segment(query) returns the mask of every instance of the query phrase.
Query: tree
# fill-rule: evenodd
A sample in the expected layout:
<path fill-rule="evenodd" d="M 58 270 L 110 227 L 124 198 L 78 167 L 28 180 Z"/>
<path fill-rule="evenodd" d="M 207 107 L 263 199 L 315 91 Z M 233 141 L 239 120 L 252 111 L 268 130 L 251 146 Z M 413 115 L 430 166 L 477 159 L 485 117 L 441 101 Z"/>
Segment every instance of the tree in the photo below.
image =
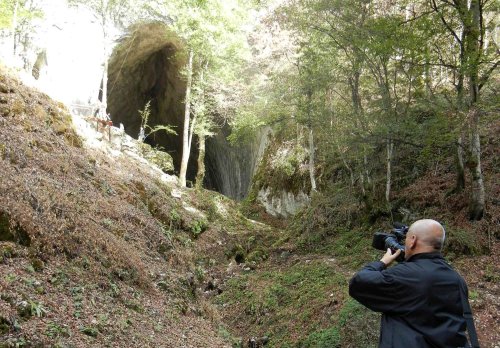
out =
<path fill-rule="evenodd" d="M 24 47 L 24 51 L 28 49 L 32 42 L 32 37 L 29 36 L 35 31 L 34 27 L 36 19 L 43 18 L 43 12 L 40 6 L 40 1 L 34 0 L 0 0 L 0 30 L 7 29 L 10 37 L 12 50 L 11 53 L 13 59 L 19 52 L 18 48 L 20 45 Z M 24 66 L 28 70 L 29 65 L 25 57 Z"/>
<path fill-rule="evenodd" d="M 487 28 L 492 24 L 487 21 L 486 13 L 493 10 L 487 1 L 477 0 L 459 0 L 451 2 L 435 0 L 431 0 L 429 5 L 436 15 L 442 25 L 448 33 L 450 39 L 453 43 L 452 47 L 458 47 L 458 54 L 457 64 L 453 67 L 457 74 L 456 94 L 458 110 L 466 112 L 469 131 L 469 143 L 468 164 L 472 177 L 471 198 L 469 208 L 469 216 L 471 220 L 479 220 L 483 218 L 485 207 L 485 191 L 481 163 L 481 149 L 479 129 L 479 123 L 481 111 L 480 101 L 481 91 L 493 73 L 500 63 L 499 47 L 487 47 Z M 463 140 L 460 134 L 457 144 L 457 162 L 458 170 L 457 189 L 461 189 L 465 185 L 463 177 Z"/>

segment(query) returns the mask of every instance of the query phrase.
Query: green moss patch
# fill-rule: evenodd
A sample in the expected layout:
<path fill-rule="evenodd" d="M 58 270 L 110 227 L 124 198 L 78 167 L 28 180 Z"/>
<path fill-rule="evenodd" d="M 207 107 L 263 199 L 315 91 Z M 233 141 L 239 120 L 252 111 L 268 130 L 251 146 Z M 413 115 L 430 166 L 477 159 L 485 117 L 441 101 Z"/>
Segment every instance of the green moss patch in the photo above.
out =
<path fill-rule="evenodd" d="M 217 300 L 218 304 L 231 307 L 236 313 L 232 319 L 249 326 L 245 329 L 256 335 L 270 337 L 269 347 L 280 347 L 287 346 L 317 328 L 324 328 L 324 324 L 329 322 L 346 296 L 345 285 L 347 281 L 344 275 L 337 272 L 335 268 L 321 260 L 309 260 L 305 262 L 301 262 L 289 267 L 278 267 L 259 273 L 248 273 L 232 279 L 227 283 L 227 288 Z"/>

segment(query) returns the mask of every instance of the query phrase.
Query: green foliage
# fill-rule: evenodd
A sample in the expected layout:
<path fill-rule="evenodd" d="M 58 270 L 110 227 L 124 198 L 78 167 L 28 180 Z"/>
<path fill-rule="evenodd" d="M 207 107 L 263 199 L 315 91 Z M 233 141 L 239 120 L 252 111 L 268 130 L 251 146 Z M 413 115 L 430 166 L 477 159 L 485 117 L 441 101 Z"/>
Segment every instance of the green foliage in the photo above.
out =
<path fill-rule="evenodd" d="M 456 228 L 452 229 L 448 227 L 444 251 L 448 258 L 452 259 L 457 256 L 462 255 L 476 255 L 480 253 L 485 247 L 484 242 L 478 237 L 476 233 L 464 229 Z"/>
<path fill-rule="evenodd" d="M 336 326 L 338 328 L 340 336 L 340 340 L 343 346 L 348 344 L 351 347 L 361 347 L 374 348 L 378 346 L 378 342 L 380 321 L 380 314 L 371 311 L 351 298 L 349 298 L 342 308 L 338 316 L 338 320 Z"/>
<path fill-rule="evenodd" d="M 202 265 L 197 265 L 195 269 L 195 273 L 196 279 L 200 282 L 202 282 L 205 276 L 205 271 Z"/>
<path fill-rule="evenodd" d="M 138 111 L 140 115 L 141 119 L 141 129 L 144 130 L 144 134 L 140 140 L 143 141 L 151 135 L 159 131 L 164 131 L 168 134 L 177 135 L 176 131 L 170 126 L 166 125 L 157 125 L 153 127 L 149 126 L 148 122 L 151 112 L 151 100 L 149 100 L 144 107 L 144 109 Z"/>
<path fill-rule="evenodd" d="M 340 336 L 337 328 L 336 327 L 314 332 L 309 335 L 306 340 L 297 344 L 297 347 L 304 348 L 339 348 L 342 346 L 340 340 Z"/>
<path fill-rule="evenodd" d="M 242 345 L 242 340 L 239 338 L 234 337 L 223 325 L 219 325 L 218 330 L 218 332 L 219 336 L 223 337 L 225 340 L 231 342 L 233 348 L 240 348 Z"/>
<path fill-rule="evenodd" d="M 285 135 L 281 135 L 268 145 L 268 147 L 253 179 L 252 192 L 248 195 L 255 197 L 258 190 L 269 188 L 274 194 L 281 194 L 282 190 L 293 193 L 306 192 L 310 191 L 310 184 L 308 168 L 308 153 L 302 145 L 292 141 L 281 141 Z"/>
<path fill-rule="evenodd" d="M 196 238 L 206 230 L 209 226 L 208 221 L 205 220 L 207 219 L 201 218 L 200 219 L 196 219 L 191 222 L 189 227 L 192 234 L 194 238 Z"/>
<path fill-rule="evenodd" d="M 37 302 L 33 301 L 29 301 L 30 311 L 31 309 L 31 315 L 38 317 L 46 316 L 47 310 L 43 305 L 42 303 Z"/>
<path fill-rule="evenodd" d="M 12 19 L 14 11 L 14 0 L 0 0 L 0 28 L 7 28 L 11 26 L 12 24 Z"/>
<path fill-rule="evenodd" d="M 132 11 L 133 5 L 139 3 L 138 1 L 126 0 L 108 0 L 104 1 L 98 0 L 67 0 L 70 6 L 82 6 L 92 11 L 92 12 L 105 31 L 109 30 L 108 25 L 112 22 L 116 25 L 125 25 L 128 18 L 135 11 Z"/>
<path fill-rule="evenodd" d="M 88 336 L 96 338 L 99 334 L 99 330 L 96 328 L 92 326 L 84 326 L 80 328 L 80 332 Z"/>
<path fill-rule="evenodd" d="M 269 256 L 267 252 L 262 248 L 258 247 L 258 248 L 250 252 L 247 257 L 248 262 L 254 262 L 258 263 L 266 260 Z"/>
<path fill-rule="evenodd" d="M 42 303 L 36 301 L 28 300 L 29 301 L 24 301 L 19 304 L 18 307 L 18 312 L 21 317 L 28 318 L 34 316 L 38 317 L 42 317 L 46 315 L 48 311 L 47 310 Z"/>
<path fill-rule="evenodd" d="M 173 160 L 171 156 L 166 152 L 165 152 L 163 148 L 158 146 L 152 148 L 149 144 L 143 143 L 140 146 L 143 155 L 145 159 L 146 159 L 161 169 L 166 172 L 174 170 Z"/>
<path fill-rule="evenodd" d="M 246 322 L 253 322 L 258 320 L 258 326 L 266 330 L 271 339 L 270 343 L 272 347 L 289 346 L 289 332 L 300 332 L 302 337 L 319 325 L 322 321 L 331 319 L 320 316 L 316 309 L 325 307 L 332 297 L 339 300 L 344 297 L 342 288 L 346 280 L 344 276 L 321 260 L 312 260 L 308 263 L 300 262 L 291 266 L 283 268 L 279 267 L 261 272 L 249 273 L 229 280 L 225 291 L 216 299 L 217 303 L 229 306 L 236 305 L 244 311 Z M 326 333 L 322 337 L 325 344 L 330 341 L 330 335 Z M 293 318 L 293 320 L 284 322 L 282 318 Z M 309 346 L 314 347 L 312 339 Z"/>
<path fill-rule="evenodd" d="M 54 339 L 61 337 L 68 337 L 70 336 L 70 332 L 68 328 L 64 325 L 60 325 L 55 322 L 49 322 L 46 329 L 45 333 L 49 338 Z"/>
<path fill-rule="evenodd" d="M 11 273 L 10 273 L 6 275 L 5 276 L 4 278 L 7 283 L 11 283 L 15 281 L 16 279 L 17 281 L 17 276 L 15 274 Z"/>
<path fill-rule="evenodd" d="M 294 219 L 291 228 L 302 236 L 303 241 L 307 244 L 307 240 L 316 241 L 320 242 L 327 236 L 336 234 L 338 230 L 342 231 L 351 226 L 360 216 L 360 205 L 358 201 L 348 189 L 338 186 L 330 186 L 325 192 L 321 192 L 313 196 L 310 206 L 297 215 Z M 313 248 L 315 246 L 313 241 Z"/>
<path fill-rule="evenodd" d="M 269 161 L 270 166 L 273 170 L 278 171 L 283 173 L 285 177 L 290 177 L 296 173 L 299 169 L 300 165 L 304 163 L 307 157 L 306 150 L 301 146 L 296 144 L 290 143 L 285 143 L 272 155 Z"/>
<path fill-rule="evenodd" d="M 12 27 L 16 5 L 17 3 L 17 16 L 16 21 L 18 25 L 26 25 L 31 22 L 35 19 L 43 17 L 43 12 L 33 4 L 33 1 L 23 0 L 0 0 L 0 29 L 8 28 Z M 16 28 L 10 28 L 13 29 L 20 30 L 20 26 Z"/>

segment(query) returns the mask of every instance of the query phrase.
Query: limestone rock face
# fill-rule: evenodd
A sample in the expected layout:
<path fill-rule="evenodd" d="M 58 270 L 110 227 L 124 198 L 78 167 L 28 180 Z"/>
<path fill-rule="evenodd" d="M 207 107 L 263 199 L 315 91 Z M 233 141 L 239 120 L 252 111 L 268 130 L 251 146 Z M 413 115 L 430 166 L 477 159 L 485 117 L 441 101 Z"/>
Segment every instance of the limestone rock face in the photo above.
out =
<path fill-rule="evenodd" d="M 242 145 L 231 145 L 227 140 L 230 130 L 227 126 L 213 137 L 207 140 L 206 165 L 207 174 L 205 180 L 205 187 L 211 189 L 215 190 L 229 197 L 239 200 L 245 198 L 248 192 L 251 181 L 254 175 L 260 160 L 269 141 L 270 128 L 263 129 L 250 141 Z"/>
<path fill-rule="evenodd" d="M 277 194 L 272 192 L 270 188 L 268 187 L 259 191 L 257 196 L 257 200 L 266 210 L 266 212 L 274 216 L 288 217 L 297 213 L 301 209 L 309 204 L 310 197 L 302 191 L 296 194 L 282 190 Z"/>

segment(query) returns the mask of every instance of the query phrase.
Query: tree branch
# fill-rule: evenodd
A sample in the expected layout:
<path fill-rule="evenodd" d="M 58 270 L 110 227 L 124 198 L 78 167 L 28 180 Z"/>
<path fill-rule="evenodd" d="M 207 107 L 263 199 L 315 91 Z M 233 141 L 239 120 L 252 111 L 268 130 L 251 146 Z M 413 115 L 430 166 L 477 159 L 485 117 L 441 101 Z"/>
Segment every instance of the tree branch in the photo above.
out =
<path fill-rule="evenodd" d="M 454 30 L 453 30 L 444 17 L 444 15 L 440 12 L 436 3 L 435 0 L 431 0 L 431 6 L 434 10 L 439 16 L 441 20 L 444 25 L 448 30 L 454 37 L 460 45 L 463 45 L 462 41 L 460 39 Z M 449 5 L 455 7 L 454 5 L 445 0 L 441 0 Z"/>
<path fill-rule="evenodd" d="M 483 74 L 479 80 L 479 81 L 478 87 L 480 91 L 484 85 L 487 81 L 492 73 L 500 64 L 500 60 L 498 61 L 497 61 Z"/>

